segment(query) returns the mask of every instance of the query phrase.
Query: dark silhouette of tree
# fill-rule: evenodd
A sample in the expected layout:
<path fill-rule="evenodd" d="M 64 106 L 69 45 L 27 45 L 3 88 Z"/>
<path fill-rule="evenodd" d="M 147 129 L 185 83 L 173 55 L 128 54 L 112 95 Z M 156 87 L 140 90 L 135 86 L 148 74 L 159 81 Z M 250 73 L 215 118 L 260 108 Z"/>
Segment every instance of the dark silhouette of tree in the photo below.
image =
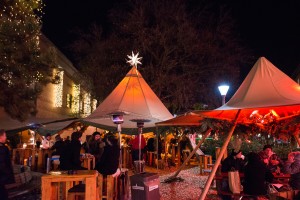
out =
<path fill-rule="evenodd" d="M 0 5 L 0 53 L 1 57 L 0 62 L 0 104 L 11 117 L 20 121 L 24 121 L 31 115 L 36 113 L 36 99 L 41 92 L 44 85 L 48 83 L 58 81 L 58 77 L 53 75 L 53 70 L 55 69 L 53 52 L 51 51 L 43 53 L 41 51 L 39 42 L 41 24 L 40 19 L 35 12 L 40 12 L 42 7 L 41 1 L 35 0 L 21 1 L 7 0 L 3 0 Z"/>
<path fill-rule="evenodd" d="M 223 82 L 227 82 L 234 86 L 239 82 L 239 68 L 249 61 L 248 52 L 242 48 L 237 36 L 234 32 L 234 23 L 229 12 L 225 8 L 210 4 L 205 1 L 164 0 L 166 1 L 154 0 L 136 1 L 120 1 L 110 13 L 111 26 L 109 32 L 98 31 L 103 29 L 93 26 L 89 33 L 81 34 L 80 39 L 71 46 L 79 61 L 81 69 L 90 75 L 95 82 L 97 98 L 104 99 L 131 67 L 125 63 L 126 55 L 132 51 L 141 53 L 143 64 L 138 68 L 149 85 L 173 113 L 187 111 L 197 105 L 207 104 L 209 109 L 220 106 L 221 101 L 216 87 Z"/>

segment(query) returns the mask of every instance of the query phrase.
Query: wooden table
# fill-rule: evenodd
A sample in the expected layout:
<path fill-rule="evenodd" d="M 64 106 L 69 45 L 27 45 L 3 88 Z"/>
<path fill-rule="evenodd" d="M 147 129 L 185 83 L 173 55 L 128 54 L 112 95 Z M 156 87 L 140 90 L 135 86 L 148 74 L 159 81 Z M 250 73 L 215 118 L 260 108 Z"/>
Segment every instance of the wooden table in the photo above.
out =
<path fill-rule="evenodd" d="M 58 200 L 59 198 L 59 183 L 63 183 L 64 188 L 63 191 L 63 196 L 66 200 L 67 198 L 67 191 L 72 187 L 72 183 L 75 181 L 84 181 L 86 185 L 85 192 L 85 199 L 95 200 L 97 197 L 96 185 L 98 173 L 96 170 L 79 170 L 78 169 L 77 174 L 68 175 L 70 174 L 64 173 L 56 175 L 43 175 L 41 179 L 42 181 L 41 191 L 42 193 L 42 200 Z"/>
<path fill-rule="evenodd" d="M 291 176 L 290 174 L 286 174 L 280 173 L 281 174 L 273 173 L 274 179 L 279 181 L 283 183 L 288 183 Z"/>

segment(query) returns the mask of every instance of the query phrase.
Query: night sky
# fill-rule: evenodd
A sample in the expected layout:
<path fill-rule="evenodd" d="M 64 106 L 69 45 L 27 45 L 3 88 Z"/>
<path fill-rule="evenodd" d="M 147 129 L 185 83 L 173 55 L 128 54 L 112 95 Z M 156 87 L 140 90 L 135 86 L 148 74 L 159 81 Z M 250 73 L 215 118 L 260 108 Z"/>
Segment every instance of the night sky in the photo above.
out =
<path fill-rule="evenodd" d="M 245 46 L 250 49 L 256 60 L 261 56 L 264 56 L 272 62 L 277 67 L 290 76 L 292 76 L 297 67 L 300 63 L 300 53 L 299 49 L 300 43 L 300 1 L 294 0 L 277 1 L 275 0 L 211 0 L 224 4 L 232 10 L 233 17 L 236 21 L 236 30 Z M 67 47 L 74 39 L 70 33 L 75 28 L 86 30 L 91 23 L 96 22 L 106 27 L 107 25 L 106 16 L 109 10 L 117 0 L 45 0 L 46 6 L 44 10 L 45 14 L 43 18 L 43 33 L 63 52 L 70 58 Z M 254 64 L 253 62 L 243 73 L 246 75 Z"/>

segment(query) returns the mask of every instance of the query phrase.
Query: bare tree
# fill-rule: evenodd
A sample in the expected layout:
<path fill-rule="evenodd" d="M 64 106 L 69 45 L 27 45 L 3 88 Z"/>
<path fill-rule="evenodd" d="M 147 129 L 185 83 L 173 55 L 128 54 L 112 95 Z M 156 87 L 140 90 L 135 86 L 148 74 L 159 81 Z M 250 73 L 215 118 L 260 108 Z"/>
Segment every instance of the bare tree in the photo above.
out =
<path fill-rule="evenodd" d="M 211 108 L 219 106 L 219 95 L 215 93 L 218 83 L 226 81 L 232 85 L 236 85 L 239 77 L 239 67 L 249 60 L 246 52 L 241 46 L 233 30 L 234 24 L 228 12 L 223 8 L 204 3 L 195 8 L 188 6 L 190 1 L 176 0 L 152 0 L 138 1 L 134 0 L 118 5 L 109 13 L 112 26 L 107 38 L 99 29 L 94 27 L 90 33 L 82 35 L 80 39 L 72 46 L 80 57 L 82 69 L 92 76 L 97 88 L 98 97 L 103 98 L 108 94 L 105 89 L 115 87 L 122 72 L 123 77 L 129 68 L 120 67 L 117 71 L 114 67 L 125 65 L 124 57 L 132 51 L 139 51 L 143 58 L 142 65 L 139 69 L 150 86 L 172 112 L 181 112 L 193 109 L 194 105 L 201 103 L 206 104 Z M 110 75 L 111 82 L 101 80 L 104 75 Z M 100 88 L 100 84 L 106 88 Z M 106 84 L 111 84 L 108 88 Z"/>

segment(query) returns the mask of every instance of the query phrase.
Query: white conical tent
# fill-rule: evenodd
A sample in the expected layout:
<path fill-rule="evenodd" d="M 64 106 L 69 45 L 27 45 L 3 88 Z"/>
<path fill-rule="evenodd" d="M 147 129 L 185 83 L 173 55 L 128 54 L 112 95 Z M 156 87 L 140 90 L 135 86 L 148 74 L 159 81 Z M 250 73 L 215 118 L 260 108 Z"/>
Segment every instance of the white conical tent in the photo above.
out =
<path fill-rule="evenodd" d="M 254 111 L 260 114 L 260 121 L 262 124 L 266 116 L 271 113 L 279 120 L 298 115 L 300 114 L 300 86 L 294 81 L 281 71 L 265 58 L 261 56 L 255 64 L 239 88 L 230 100 L 224 105 L 215 110 L 209 111 L 201 111 L 195 112 L 204 117 L 233 120 L 234 124 L 228 134 L 227 138 L 224 142 L 219 155 L 211 172 L 203 189 L 199 199 L 204 200 L 219 164 L 235 128 L 237 123 L 251 123 L 251 115 Z"/>
<path fill-rule="evenodd" d="M 265 58 L 261 56 L 255 64 L 241 85 L 231 99 L 224 105 L 212 111 L 195 111 L 203 116 L 230 120 L 234 119 L 238 110 L 241 109 L 241 112 L 239 116 L 238 122 L 246 122 L 249 117 L 254 110 L 258 110 L 259 113 L 264 115 L 270 112 L 270 110 L 274 110 L 278 114 L 280 118 L 283 118 L 295 115 L 300 114 L 300 85 L 297 83 L 277 68 L 269 61 Z"/>
<path fill-rule="evenodd" d="M 144 127 L 147 128 L 151 127 L 155 127 L 155 123 L 167 120 L 173 117 L 169 111 L 155 94 L 146 82 L 136 67 L 132 67 L 131 69 L 123 79 L 118 85 L 111 93 L 98 107 L 94 112 L 83 120 L 86 123 L 91 124 L 100 128 L 109 129 L 109 127 L 116 127 L 112 121 L 111 116 L 114 113 L 124 113 L 124 122 L 122 125 L 122 131 L 128 129 L 137 128 L 137 123 L 130 120 L 150 120 L 150 122 L 145 122 Z"/>

